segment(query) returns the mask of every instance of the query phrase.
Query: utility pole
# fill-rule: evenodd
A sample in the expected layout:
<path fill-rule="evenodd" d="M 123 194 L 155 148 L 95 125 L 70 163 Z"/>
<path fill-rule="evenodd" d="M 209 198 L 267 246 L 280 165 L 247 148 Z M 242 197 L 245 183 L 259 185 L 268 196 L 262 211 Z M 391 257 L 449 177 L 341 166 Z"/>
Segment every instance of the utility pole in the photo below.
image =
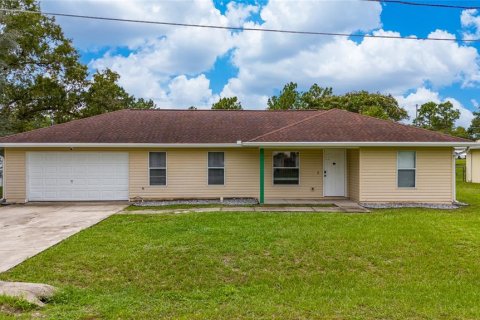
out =
<path fill-rule="evenodd" d="M 419 118 L 418 117 L 418 104 L 416 104 L 415 108 L 416 114 L 415 115 L 415 119 Z"/>

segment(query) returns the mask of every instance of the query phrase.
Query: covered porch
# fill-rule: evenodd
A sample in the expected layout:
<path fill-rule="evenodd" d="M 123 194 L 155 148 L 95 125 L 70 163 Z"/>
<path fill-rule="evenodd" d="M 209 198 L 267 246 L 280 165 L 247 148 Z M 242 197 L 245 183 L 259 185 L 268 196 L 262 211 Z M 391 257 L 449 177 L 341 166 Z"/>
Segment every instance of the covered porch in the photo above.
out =
<path fill-rule="evenodd" d="M 317 204 L 338 202 L 342 204 L 350 203 L 355 205 L 359 198 L 360 159 L 359 148 L 259 148 L 260 170 L 259 200 L 261 204 L 274 204 L 279 205 L 298 204 Z"/>

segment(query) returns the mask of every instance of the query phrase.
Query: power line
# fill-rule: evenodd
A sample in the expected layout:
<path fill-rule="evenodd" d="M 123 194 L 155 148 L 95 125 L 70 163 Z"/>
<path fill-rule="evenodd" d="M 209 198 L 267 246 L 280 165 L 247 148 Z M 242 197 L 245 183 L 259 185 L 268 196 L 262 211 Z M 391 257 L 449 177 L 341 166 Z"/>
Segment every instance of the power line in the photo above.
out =
<path fill-rule="evenodd" d="M 53 16 L 75 18 L 95 20 L 136 23 L 160 25 L 201 28 L 226 30 L 235 31 L 249 31 L 264 32 L 288 34 L 313 35 L 322 36 L 335 36 L 361 38 L 373 38 L 386 39 L 409 40 L 440 41 L 463 42 L 468 42 L 472 43 L 476 42 L 480 42 L 480 39 L 467 39 L 445 38 L 412 37 L 402 36 L 381 35 L 363 34 L 354 34 L 331 32 L 305 31 L 292 30 L 272 29 L 245 27 L 222 26 L 218 25 L 194 24 L 171 22 L 146 20 L 128 19 L 105 17 L 73 14 L 50 12 L 46 12 L 23 10 L 0 8 L 0 11 L 15 13 L 21 13 L 40 14 Z"/>
<path fill-rule="evenodd" d="M 403 5 L 418 6 L 434 7 L 441 8 L 460 9 L 464 10 L 473 9 L 480 9 L 480 7 L 478 6 L 467 6 L 453 5 L 445 4 L 433 3 L 421 2 L 417 2 L 398 0 L 360 0 L 363 1 L 369 2 L 390 3 L 399 4 Z"/>

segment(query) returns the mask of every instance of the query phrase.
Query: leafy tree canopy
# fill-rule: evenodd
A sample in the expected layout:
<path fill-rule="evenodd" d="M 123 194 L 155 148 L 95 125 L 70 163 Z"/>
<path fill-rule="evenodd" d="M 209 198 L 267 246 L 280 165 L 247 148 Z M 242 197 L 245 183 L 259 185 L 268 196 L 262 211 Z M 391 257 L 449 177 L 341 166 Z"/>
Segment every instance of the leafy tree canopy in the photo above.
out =
<path fill-rule="evenodd" d="M 226 97 L 220 98 L 218 102 L 214 103 L 211 108 L 213 110 L 243 110 L 242 106 L 240 102 L 236 96 L 232 97 Z"/>
<path fill-rule="evenodd" d="M 269 110 L 326 110 L 334 108 L 342 109 L 383 119 L 390 119 L 395 121 L 399 121 L 408 118 L 407 111 L 398 105 L 398 103 L 394 97 L 390 95 L 385 95 L 378 93 L 372 93 L 365 91 L 352 92 L 341 95 L 334 95 L 332 88 L 323 88 L 314 83 L 308 91 L 302 92 L 297 90 L 297 84 L 292 82 L 285 85 L 279 95 L 269 98 L 267 104 Z"/>
<path fill-rule="evenodd" d="M 460 118 L 460 111 L 454 108 L 451 102 L 448 101 L 443 103 L 428 102 L 422 105 L 418 111 L 418 116 L 413 120 L 414 125 L 428 129 L 438 131 L 449 134 L 453 134 L 455 130 L 455 121 Z"/>
<path fill-rule="evenodd" d="M 118 84 L 119 75 L 108 69 L 95 75 L 89 80 L 87 67 L 80 62 L 78 52 L 64 35 L 59 25 L 56 24 L 54 19 L 43 15 L 24 13 L 5 13 L 0 16 L 0 59 L 2 66 L 0 85 L 0 117 L 3 121 L 1 135 L 29 130 L 82 117 L 125 108 L 150 108 L 154 106 L 152 101 L 137 100 L 125 92 Z M 0 6 L 4 8 L 40 11 L 37 0 L 0 0 Z"/>
<path fill-rule="evenodd" d="M 471 139 L 478 140 L 480 140 L 480 112 L 476 111 L 478 112 L 473 112 L 474 118 L 473 118 L 470 126 L 468 129 L 468 133 Z"/>

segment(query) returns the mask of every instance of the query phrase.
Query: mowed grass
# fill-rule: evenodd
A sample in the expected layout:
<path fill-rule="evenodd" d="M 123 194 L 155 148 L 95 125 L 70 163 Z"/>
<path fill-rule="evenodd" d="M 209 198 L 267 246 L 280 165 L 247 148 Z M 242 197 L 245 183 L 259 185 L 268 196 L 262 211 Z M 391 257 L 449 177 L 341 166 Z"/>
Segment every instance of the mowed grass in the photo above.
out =
<path fill-rule="evenodd" d="M 165 318 L 188 319 L 480 319 L 480 185 L 459 182 L 458 187 L 459 199 L 472 205 L 455 211 L 424 209 L 378 210 L 368 214 L 310 213 L 215 213 L 148 215 L 116 215 L 76 235 L 9 271 L 0 275 L 0 279 L 47 283 L 60 287 L 61 291 L 43 310 L 26 310 L 19 314 L 27 319 L 34 315 L 52 319 L 154 319 Z"/>

